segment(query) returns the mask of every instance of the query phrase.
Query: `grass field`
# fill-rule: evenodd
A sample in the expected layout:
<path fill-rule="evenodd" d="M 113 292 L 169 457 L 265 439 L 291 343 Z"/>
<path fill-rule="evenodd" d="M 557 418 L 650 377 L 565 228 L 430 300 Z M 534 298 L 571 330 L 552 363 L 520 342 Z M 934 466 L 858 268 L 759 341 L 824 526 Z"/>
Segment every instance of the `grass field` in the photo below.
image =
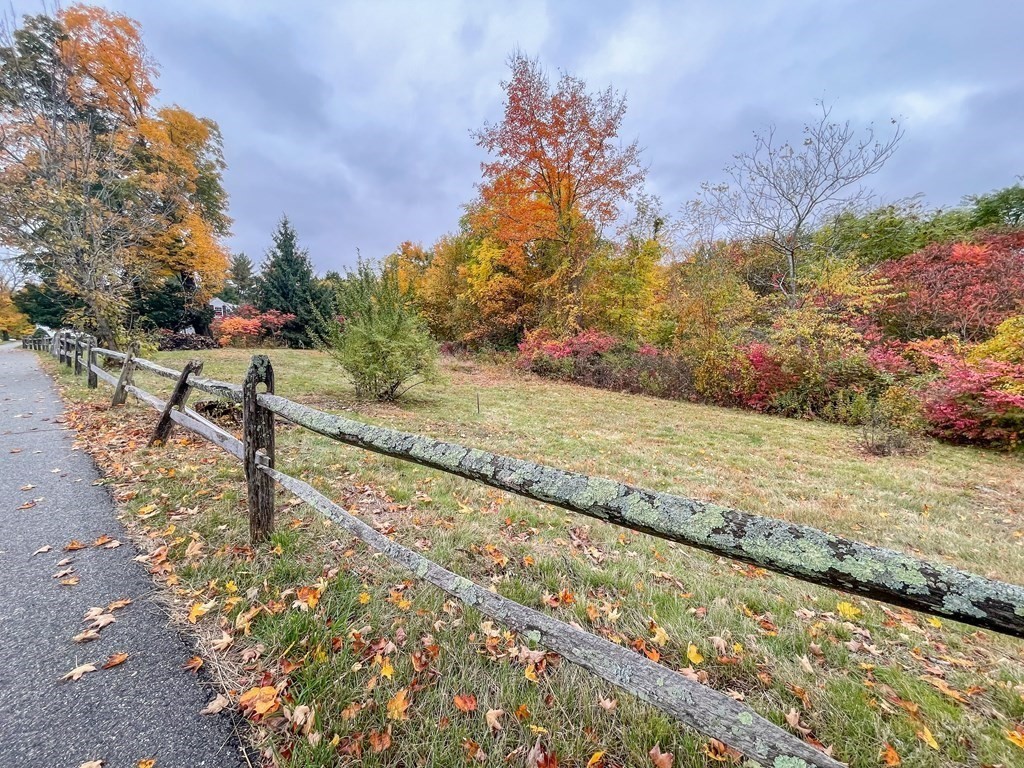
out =
<path fill-rule="evenodd" d="M 77 426 L 115 484 L 128 516 L 151 548 L 166 542 L 167 563 L 153 562 L 156 574 L 176 592 L 182 611 L 208 640 L 208 664 L 234 692 L 277 685 L 281 708 L 264 716 L 259 737 L 280 765 L 520 765 L 537 739 L 566 766 L 600 765 L 649 766 L 651 746 L 675 753 L 675 766 L 715 765 L 723 756 L 704 739 L 568 664 L 528 667 L 518 639 L 392 568 L 281 493 L 275 539 L 258 553 L 247 552 L 240 468 L 234 460 L 179 432 L 167 448 L 143 449 L 155 415 L 136 405 L 110 412 L 106 384 L 95 395 L 62 371 Z M 652 655 L 746 701 L 765 716 L 828 747 L 853 766 L 893 765 L 896 754 L 905 766 L 1024 765 L 1024 643 L 836 593 L 533 503 L 413 465 L 339 445 L 294 427 L 278 428 L 278 466 L 301 476 L 396 539 L 498 592 Z M 932 443 L 921 457 L 866 458 L 848 428 L 575 387 L 476 363 L 447 360 L 442 381 L 416 388 L 399 406 L 359 404 L 337 369 L 319 353 L 271 350 L 279 395 L 368 421 L 803 523 L 1021 584 L 1024 571 L 1024 459 Z M 205 375 L 240 383 L 251 352 L 221 350 L 201 353 L 160 353 L 155 359 L 174 368 L 195 355 L 206 360 Z M 170 383 L 142 373 L 136 381 L 150 391 L 166 393 Z M 476 696 L 476 708 L 464 713 L 452 700 L 461 693 Z M 303 705 L 315 710 L 311 727 L 294 714 Z M 402 690 L 412 704 L 403 714 L 393 705 Z"/>

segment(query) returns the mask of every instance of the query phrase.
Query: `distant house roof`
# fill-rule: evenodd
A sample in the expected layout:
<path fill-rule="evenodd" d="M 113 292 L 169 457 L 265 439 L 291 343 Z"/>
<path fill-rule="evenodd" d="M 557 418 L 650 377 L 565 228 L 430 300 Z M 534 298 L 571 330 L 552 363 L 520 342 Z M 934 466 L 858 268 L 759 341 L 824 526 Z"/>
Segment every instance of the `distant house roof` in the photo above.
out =
<path fill-rule="evenodd" d="M 224 301 L 220 298 L 214 297 L 209 301 L 209 305 L 216 309 L 227 310 L 232 310 L 237 309 L 237 305 Z"/>

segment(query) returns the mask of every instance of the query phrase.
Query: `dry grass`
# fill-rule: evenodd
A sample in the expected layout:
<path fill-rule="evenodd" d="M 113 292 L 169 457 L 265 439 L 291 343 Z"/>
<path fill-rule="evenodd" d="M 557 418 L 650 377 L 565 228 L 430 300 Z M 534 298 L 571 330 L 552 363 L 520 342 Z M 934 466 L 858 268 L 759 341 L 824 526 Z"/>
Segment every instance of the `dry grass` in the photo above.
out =
<path fill-rule="evenodd" d="M 278 465 L 293 474 L 319 478 L 318 487 L 430 557 L 527 605 L 541 606 L 545 594 L 571 591 L 576 602 L 546 610 L 623 642 L 652 641 L 652 621 L 669 634 L 660 659 L 674 669 L 690 666 L 780 724 L 792 708 L 817 739 L 855 766 L 877 766 L 883 745 L 891 744 L 907 766 L 1014 765 L 1024 754 L 1007 736 L 1024 718 L 1024 655 L 1022 643 L 883 607 L 599 524 L 409 464 L 333 444 L 300 429 L 280 429 Z M 494 766 L 541 736 L 565 765 L 583 765 L 600 750 L 606 765 L 644 765 L 654 743 L 676 753 L 676 766 L 710 765 L 703 739 L 565 664 L 530 682 L 520 664 L 483 652 L 481 617 L 452 604 L 431 588 L 414 585 L 392 594 L 405 577 L 350 542 L 301 507 L 282 512 L 275 547 L 246 560 L 228 549 L 244 542 L 240 474 L 232 459 L 212 460 L 214 449 L 190 443 L 149 451 L 133 446 L 125 458 L 138 494 L 128 502 L 129 513 L 157 498 L 159 515 L 143 523 L 155 537 L 170 522 L 201 537 L 208 557 L 187 559 L 171 547 L 186 600 L 215 600 L 223 613 L 225 580 L 256 594 L 227 609 L 227 621 L 249 606 L 282 599 L 281 592 L 331 576 L 316 612 L 287 611 L 254 619 L 251 636 L 236 638 L 233 648 L 264 646 L 242 688 L 268 669 L 275 684 L 286 679 L 291 703 L 315 706 L 320 744 L 278 732 L 269 742 L 283 765 L 306 766 L 345 763 L 355 735 L 392 727 L 392 746 L 376 755 L 364 744 L 366 765 L 462 764 L 467 740 L 478 744 Z M 876 458 L 861 455 L 853 429 L 580 388 L 471 363 L 448 361 L 443 382 L 416 389 L 400 406 L 358 405 L 338 371 L 318 354 L 273 350 L 278 394 L 372 422 L 783 518 L 949 562 L 982 574 L 1018 582 L 1024 570 L 1024 461 L 1016 457 L 934 444 L 921 456 Z M 250 353 L 223 349 L 212 353 L 162 353 L 157 359 L 175 368 L 192 355 L 206 358 L 205 375 L 240 382 Z M 351 640 L 351 631 L 369 626 L 363 638 L 396 640 L 391 680 Z M 153 415 L 130 407 L 115 419 L 101 408 L 83 415 L 97 435 L 123 428 L 122 414 L 148 425 Z M 416 685 L 410 720 L 390 722 L 383 712 L 395 690 Z M 431 673 L 416 673 L 409 656 L 429 633 L 441 648 Z M 480 708 L 469 716 L 454 709 L 452 695 L 475 693 Z M 504 730 L 492 734 L 482 718 L 486 709 L 504 709 Z M 152 391 L 166 391 L 166 382 L 142 375 L 138 382 Z M 74 399 L 89 393 L 64 373 Z M 686 657 L 691 643 L 705 659 L 695 666 Z M 601 697 L 619 699 L 612 712 L 597 705 Z M 521 703 L 532 713 L 521 721 L 511 715 Z M 351 720 L 343 713 L 354 702 L 365 704 Z M 503 567 L 487 544 L 510 559 Z M 172 478 L 155 467 L 179 467 Z"/>

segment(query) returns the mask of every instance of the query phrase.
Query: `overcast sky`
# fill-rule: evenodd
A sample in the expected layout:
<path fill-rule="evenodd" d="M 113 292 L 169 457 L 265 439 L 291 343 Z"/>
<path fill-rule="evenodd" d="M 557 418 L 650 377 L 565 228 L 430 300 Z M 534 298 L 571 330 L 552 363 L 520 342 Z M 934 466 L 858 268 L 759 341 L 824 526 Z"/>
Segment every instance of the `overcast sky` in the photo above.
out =
<path fill-rule="evenodd" d="M 507 57 L 516 48 L 539 58 L 550 71 L 568 70 L 596 89 L 612 85 L 629 95 L 623 139 L 639 138 L 649 170 L 648 187 L 672 212 L 693 195 L 702 179 L 716 180 L 733 153 L 751 148 L 751 132 L 772 123 L 793 136 L 821 98 L 833 103 L 836 117 L 887 127 L 890 117 L 902 115 L 907 133 L 902 148 L 872 185 L 887 200 L 923 192 L 930 205 L 954 205 L 963 195 L 1008 186 L 1024 171 L 1024 1 L 1007 0 L 979 2 L 930 0 L 781 0 L 501 2 L 425 0 L 418 2 L 303 0 L 108 0 L 102 4 L 140 20 L 148 48 L 159 63 L 161 99 L 218 121 L 224 134 L 230 212 L 235 221 L 230 246 L 261 260 L 278 217 L 287 212 L 320 271 L 353 265 L 357 249 L 370 258 L 384 256 L 406 238 L 429 245 L 438 235 L 456 228 L 462 205 L 473 197 L 482 158 L 469 131 L 500 117 Z M 37 0 L 15 0 L 18 13 L 39 9 Z"/>

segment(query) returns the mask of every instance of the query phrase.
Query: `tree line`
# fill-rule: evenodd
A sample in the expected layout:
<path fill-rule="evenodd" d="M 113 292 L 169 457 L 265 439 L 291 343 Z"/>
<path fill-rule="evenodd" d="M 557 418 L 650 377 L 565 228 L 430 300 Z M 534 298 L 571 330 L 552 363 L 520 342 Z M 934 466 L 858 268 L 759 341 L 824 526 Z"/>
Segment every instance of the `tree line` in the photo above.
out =
<path fill-rule="evenodd" d="M 378 262 L 318 277 L 289 220 L 282 218 L 260 270 L 246 255 L 229 256 L 222 242 L 229 229 L 220 135 L 216 123 L 176 107 L 155 107 L 155 70 L 134 20 L 87 5 L 6 25 L 0 59 L 0 243 L 18 253 L 16 264 L 34 279 L 9 282 L 0 293 L 0 324 L 43 318 L 89 330 L 110 344 L 152 330 L 192 327 L 224 344 L 318 346 L 332 352 L 367 396 L 396 397 L 412 380 L 433 370 L 435 342 L 454 352 L 498 351 L 537 373 L 618 389 L 856 424 L 879 424 L 882 451 L 899 448 L 904 433 L 925 431 L 954 440 L 1015 447 L 1024 433 L 1024 187 L 1016 183 L 949 209 L 931 209 L 919 198 L 881 204 L 865 185 L 898 150 L 905 134 L 899 122 L 855 127 L 823 103 L 798 136 L 786 137 L 770 127 L 674 213 L 644 189 L 646 171 L 639 142 L 620 139 L 627 98 L 611 88 L 595 91 L 569 72 L 550 77 L 539 61 L 518 52 L 510 56 L 502 115 L 471 134 L 488 158 L 458 226 L 429 246 L 406 241 Z M 207 300 L 217 295 L 240 308 L 236 317 L 214 321 Z"/>

